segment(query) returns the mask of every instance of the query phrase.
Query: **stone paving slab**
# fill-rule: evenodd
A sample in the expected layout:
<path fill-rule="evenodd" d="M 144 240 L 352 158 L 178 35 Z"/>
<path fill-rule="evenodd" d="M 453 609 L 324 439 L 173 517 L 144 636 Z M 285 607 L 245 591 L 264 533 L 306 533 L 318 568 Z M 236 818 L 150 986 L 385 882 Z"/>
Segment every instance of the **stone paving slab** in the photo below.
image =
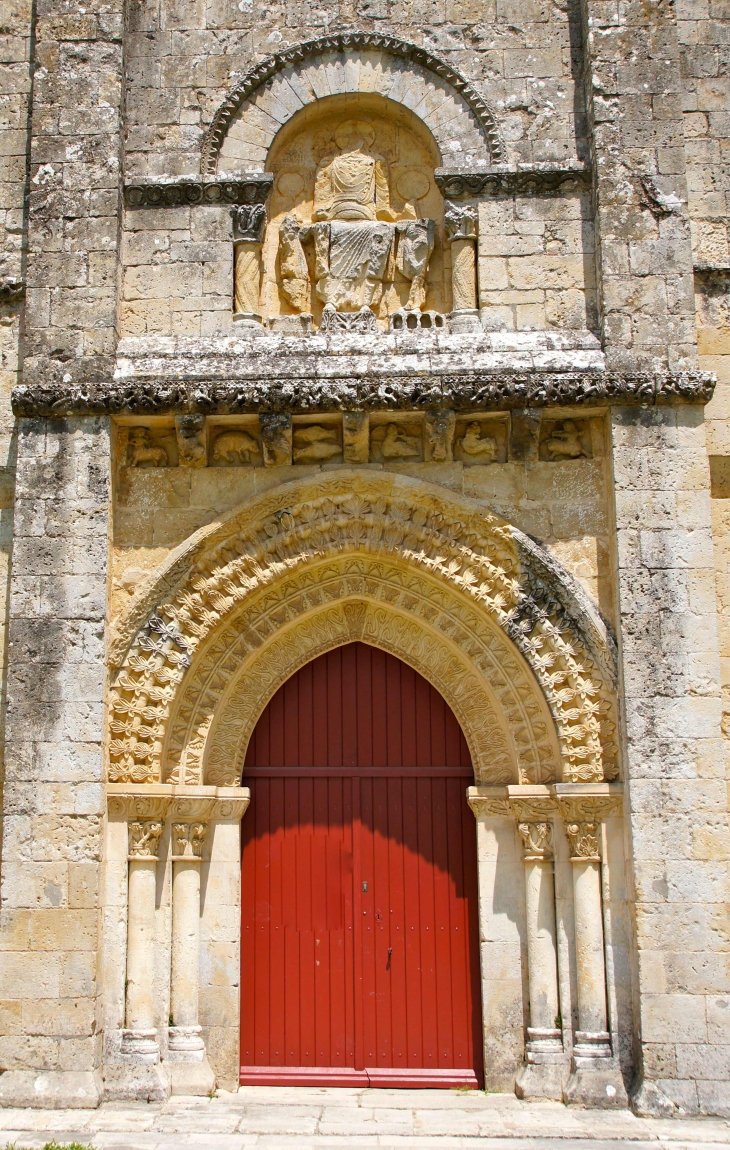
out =
<path fill-rule="evenodd" d="M 522 1103 L 512 1095 L 489 1095 L 475 1091 L 246 1087 L 235 1093 L 220 1092 L 216 1098 L 174 1098 L 165 1103 L 107 1103 L 95 1110 L 60 1110 L 8 1109 L 0 1112 L 0 1148 L 10 1146 L 39 1150 L 51 1139 L 62 1145 L 76 1141 L 95 1150 L 295 1150 L 494 1150 L 615 1150 L 623 1145 L 634 1150 L 711 1150 L 730 1145 L 730 1121 L 716 1118 L 640 1119 L 628 1111 L 591 1111 L 565 1107 L 559 1103 Z"/>

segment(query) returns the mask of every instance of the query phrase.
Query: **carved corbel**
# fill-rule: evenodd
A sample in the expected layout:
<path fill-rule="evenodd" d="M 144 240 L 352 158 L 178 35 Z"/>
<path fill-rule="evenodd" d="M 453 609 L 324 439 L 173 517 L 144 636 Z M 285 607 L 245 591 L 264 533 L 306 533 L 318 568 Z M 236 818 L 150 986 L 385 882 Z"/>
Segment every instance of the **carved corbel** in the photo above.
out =
<path fill-rule="evenodd" d="M 262 203 L 236 207 L 232 209 L 235 268 L 234 310 L 236 318 L 258 325 L 262 318 L 259 312 L 259 300 L 262 269 L 261 252 L 266 223 L 266 209 Z"/>
<path fill-rule="evenodd" d="M 451 330 L 460 332 L 479 329 L 478 311 L 476 247 L 477 243 L 478 215 L 476 205 L 464 205 L 447 202 L 444 219 L 446 236 L 451 248 L 452 282 L 452 303 Z"/>

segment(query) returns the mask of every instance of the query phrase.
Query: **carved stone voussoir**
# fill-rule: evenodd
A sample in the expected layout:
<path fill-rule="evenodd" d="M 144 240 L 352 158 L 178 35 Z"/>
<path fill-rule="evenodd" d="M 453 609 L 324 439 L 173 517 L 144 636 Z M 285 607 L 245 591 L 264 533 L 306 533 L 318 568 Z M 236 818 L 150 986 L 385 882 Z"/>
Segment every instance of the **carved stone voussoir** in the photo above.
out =
<path fill-rule="evenodd" d="M 125 185 L 124 191 L 125 204 L 128 209 L 175 207 L 201 205 L 243 205 L 264 204 L 271 189 L 274 175 L 268 173 L 250 173 L 238 179 L 216 181 L 184 180 L 174 182 Z"/>
<path fill-rule="evenodd" d="M 267 411 L 300 414 L 358 410 L 364 411 L 437 409 L 502 411 L 523 407 L 633 405 L 651 405 L 678 402 L 707 404 L 713 396 L 716 380 L 714 373 L 700 371 L 658 374 L 623 374 L 603 372 L 497 372 L 401 377 L 305 377 L 253 379 L 237 381 L 207 380 L 158 382 L 144 379 L 100 384 L 77 384 L 21 385 L 12 390 L 12 408 L 17 417 L 50 417 L 70 415 L 141 415 L 182 413 L 223 414 L 256 414 Z"/>
<path fill-rule="evenodd" d="M 203 170 L 210 175 L 215 174 L 220 148 L 231 124 L 243 102 L 285 68 L 299 65 L 311 57 L 327 53 L 348 53 L 358 49 L 374 50 L 408 61 L 428 70 L 455 90 L 468 106 L 486 137 L 492 162 L 498 162 L 503 159 L 504 150 L 494 115 L 488 104 L 472 85 L 443 58 L 417 45 L 391 36 L 355 30 L 332 34 L 299 43 L 262 61 L 249 71 L 228 95 L 215 114 L 205 139 L 203 151 Z"/>

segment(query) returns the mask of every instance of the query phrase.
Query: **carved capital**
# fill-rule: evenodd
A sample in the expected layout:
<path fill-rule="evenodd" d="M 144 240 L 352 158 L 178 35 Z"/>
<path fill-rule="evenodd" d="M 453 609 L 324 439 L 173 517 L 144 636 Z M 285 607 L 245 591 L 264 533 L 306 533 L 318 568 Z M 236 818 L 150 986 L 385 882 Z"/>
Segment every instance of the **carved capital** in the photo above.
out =
<path fill-rule="evenodd" d="M 193 860 L 201 861 L 208 823 L 196 820 L 191 822 L 173 821 L 172 826 L 172 861 Z"/>
<path fill-rule="evenodd" d="M 603 819 L 620 815 L 622 808 L 622 787 L 606 784 L 588 785 L 556 784 L 555 789 L 558 806 L 568 836 L 572 861 L 600 861 L 598 826 Z"/>
<path fill-rule="evenodd" d="M 128 856 L 130 861 L 141 859 L 157 859 L 160 839 L 164 822 L 160 819 L 142 819 L 128 823 Z"/>
<path fill-rule="evenodd" d="M 553 859 L 553 833 L 552 822 L 518 822 L 518 829 L 523 845 L 523 857 L 525 861 L 547 861 Z"/>
<path fill-rule="evenodd" d="M 571 861 L 581 862 L 590 861 L 600 862 L 600 853 L 598 839 L 598 822 L 594 821 L 566 822 L 565 829 L 569 840 Z"/>
<path fill-rule="evenodd" d="M 447 239 L 451 242 L 463 239 L 475 240 L 477 236 L 478 220 L 477 208 L 473 205 L 461 205 L 446 201 L 445 209 L 444 222 Z"/>
<path fill-rule="evenodd" d="M 467 788 L 467 801 L 477 820 L 481 819 L 510 817 L 512 813 L 508 799 L 507 787 L 497 786 L 474 786 Z"/>
<path fill-rule="evenodd" d="M 233 236 L 234 242 L 245 242 L 262 243 L 266 224 L 266 210 L 262 202 L 235 207 L 231 211 L 233 222 Z"/>

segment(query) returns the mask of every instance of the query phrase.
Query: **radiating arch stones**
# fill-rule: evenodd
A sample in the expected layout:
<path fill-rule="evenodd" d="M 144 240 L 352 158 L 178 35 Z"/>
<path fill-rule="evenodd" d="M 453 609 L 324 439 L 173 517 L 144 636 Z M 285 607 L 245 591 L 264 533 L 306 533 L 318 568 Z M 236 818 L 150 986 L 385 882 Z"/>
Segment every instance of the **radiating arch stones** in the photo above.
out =
<path fill-rule="evenodd" d="M 440 57 L 413 44 L 392 37 L 354 31 L 306 41 L 259 63 L 229 94 L 213 118 L 203 146 L 203 175 L 231 175 L 246 171 L 263 170 L 269 148 L 280 128 L 297 112 L 325 96 L 366 93 L 379 95 L 408 107 L 427 125 L 440 149 L 443 161 L 451 168 L 482 168 L 505 159 L 495 117 L 487 102 L 468 81 Z"/>
<path fill-rule="evenodd" d="M 296 667 L 335 645 L 360 638 L 404 658 L 439 689 L 463 726 L 480 782 L 596 781 L 616 776 L 613 651 L 604 627 L 559 568 L 538 546 L 476 502 L 404 476 L 344 469 L 281 485 L 201 530 L 174 552 L 134 600 L 111 645 L 109 777 L 116 782 L 228 782 L 239 769 L 253 725 L 271 695 Z"/>

